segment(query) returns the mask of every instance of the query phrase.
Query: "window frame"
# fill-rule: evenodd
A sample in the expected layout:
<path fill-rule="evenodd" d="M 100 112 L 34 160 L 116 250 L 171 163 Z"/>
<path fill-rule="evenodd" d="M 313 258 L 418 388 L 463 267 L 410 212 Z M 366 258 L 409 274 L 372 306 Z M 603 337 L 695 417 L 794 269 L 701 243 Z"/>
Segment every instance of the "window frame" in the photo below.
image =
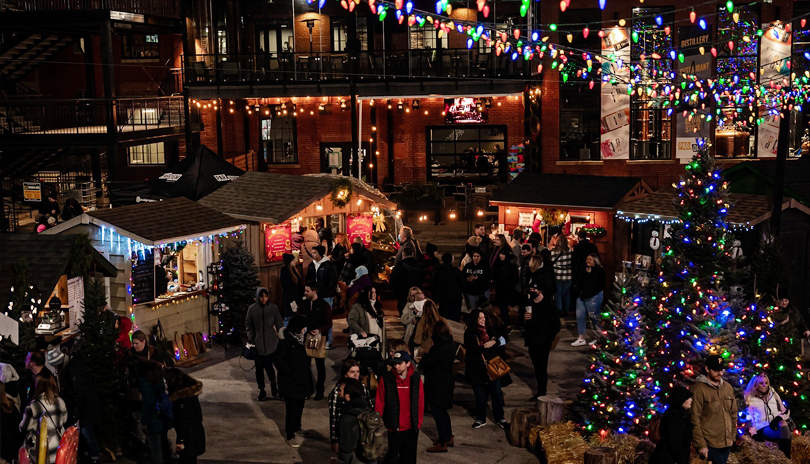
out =
<path fill-rule="evenodd" d="M 139 144 L 126 146 L 127 156 L 127 164 L 131 167 L 143 167 L 166 166 L 166 142 L 153 142 L 151 143 Z M 133 155 L 139 155 L 143 161 L 146 157 L 153 158 L 153 153 L 146 153 L 145 148 L 153 146 L 160 147 L 154 156 L 163 159 L 156 162 L 133 162 Z M 132 153 L 131 149 L 141 149 L 139 153 Z"/>
<path fill-rule="evenodd" d="M 447 177 L 443 178 L 433 175 L 433 156 L 454 156 L 454 166 L 460 166 L 459 159 L 474 155 L 464 153 L 458 149 L 458 144 L 467 145 L 477 142 L 477 148 L 481 149 L 483 143 L 491 143 L 501 145 L 501 149 L 506 151 L 508 156 L 509 146 L 508 125 L 504 124 L 470 124 L 456 124 L 430 125 L 425 128 L 426 132 L 426 169 L 427 179 L 435 181 L 442 180 L 450 180 L 455 181 L 459 179 L 465 179 L 476 172 L 472 171 L 466 171 L 460 176 L 456 173 L 451 177 Z M 478 130 L 478 137 L 474 139 L 461 139 L 455 138 L 451 141 L 434 141 L 432 131 L 441 130 L 457 130 L 455 129 Z M 454 147 L 453 153 L 445 153 L 435 154 L 433 150 L 433 145 L 438 143 L 453 143 Z M 482 138 L 481 131 L 487 130 L 496 129 L 502 132 L 502 139 L 490 140 Z M 486 151 L 486 154 L 495 154 Z"/>
<path fill-rule="evenodd" d="M 299 157 L 297 139 L 297 117 L 292 114 L 291 109 L 287 109 L 288 113 L 284 116 L 281 105 L 270 105 L 270 115 L 266 115 L 262 114 L 259 119 L 259 132 L 258 136 L 259 146 L 259 155 L 267 166 L 279 165 L 295 165 L 299 164 Z M 271 121 L 270 136 L 266 141 L 264 138 L 264 121 L 268 120 L 273 121 L 280 118 L 288 118 L 291 123 L 289 138 L 285 137 L 274 139 L 272 135 L 275 126 Z M 292 142 L 292 149 L 293 159 L 286 161 L 276 161 L 276 157 L 277 149 L 275 145 L 275 140 L 281 140 L 282 144 L 288 142 Z M 268 156 L 266 156 L 266 145 L 269 141 L 272 149 Z M 283 160 L 283 149 L 279 152 Z M 284 131 L 287 129 L 277 129 Z"/>

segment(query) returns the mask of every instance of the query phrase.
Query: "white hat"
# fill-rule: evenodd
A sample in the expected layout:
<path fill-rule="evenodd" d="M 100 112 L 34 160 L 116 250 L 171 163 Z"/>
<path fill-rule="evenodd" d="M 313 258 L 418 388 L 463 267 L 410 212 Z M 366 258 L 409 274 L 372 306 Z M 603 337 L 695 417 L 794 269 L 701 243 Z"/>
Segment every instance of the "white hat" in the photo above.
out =
<path fill-rule="evenodd" d="M 56 347 L 50 347 L 46 355 L 46 358 L 49 365 L 56 366 L 61 365 L 65 359 L 65 355 Z"/>

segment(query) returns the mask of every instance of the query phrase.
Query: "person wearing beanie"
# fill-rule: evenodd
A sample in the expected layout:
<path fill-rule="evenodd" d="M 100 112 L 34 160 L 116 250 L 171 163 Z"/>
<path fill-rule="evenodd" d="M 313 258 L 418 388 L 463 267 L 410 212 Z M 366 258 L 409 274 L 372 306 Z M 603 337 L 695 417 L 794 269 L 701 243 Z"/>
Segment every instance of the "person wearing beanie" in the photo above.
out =
<path fill-rule="evenodd" d="M 436 245 L 431 243 L 427 243 L 426 250 L 422 264 L 424 275 L 424 281 L 420 288 L 423 290 L 427 298 L 433 298 L 437 296 L 434 291 L 434 289 L 431 285 L 433 276 L 440 263 L 440 261 L 437 255 L 438 249 Z"/>
<path fill-rule="evenodd" d="M 692 405 L 692 392 L 681 386 L 675 386 L 669 393 L 667 399 L 668 408 L 660 418 L 660 438 L 651 457 L 649 462 L 659 464 L 689 464 L 690 460 L 692 433 L 692 425 L 689 410 Z"/>
<path fill-rule="evenodd" d="M 279 391 L 285 402 L 285 429 L 287 444 L 293 448 L 300 448 L 300 442 L 295 434 L 302 434 L 302 416 L 306 399 L 314 393 L 314 383 L 310 367 L 310 362 L 304 346 L 304 338 L 307 328 L 307 319 L 300 315 L 295 315 L 290 320 L 287 326 L 279 330 L 279 346 L 278 344 L 276 366 L 278 373 Z"/>
<path fill-rule="evenodd" d="M 698 376 L 695 383 L 690 389 L 694 396 L 691 412 L 691 420 L 693 428 L 693 444 L 702 460 L 707 460 L 713 464 L 727 464 L 731 448 L 736 439 L 737 433 L 737 416 L 738 408 L 734 388 L 727 382 L 723 381 L 723 374 L 728 364 L 720 355 L 709 355 L 705 361 L 705 373 Z"/>

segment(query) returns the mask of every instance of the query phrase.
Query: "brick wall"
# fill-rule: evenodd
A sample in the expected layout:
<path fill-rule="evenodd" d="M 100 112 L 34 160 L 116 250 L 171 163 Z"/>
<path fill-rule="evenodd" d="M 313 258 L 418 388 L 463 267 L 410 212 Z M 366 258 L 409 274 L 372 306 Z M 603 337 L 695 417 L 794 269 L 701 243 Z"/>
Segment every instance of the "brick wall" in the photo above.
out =
<path fill-rule="evenodd" d="M 331 29 L 330 16 L 313 12 L 309 12 L 295 16 L 294 29 L 295 51 L 298 53 L 307 53 L 310 51 L 309 46 L 310 37 L 308 28 L 306 23 L 301 21 L 312 19 L 316 20 L 312 32 L 312 51 L 316 53 L 319 52 L 327 52 L 331 51 Z"/>

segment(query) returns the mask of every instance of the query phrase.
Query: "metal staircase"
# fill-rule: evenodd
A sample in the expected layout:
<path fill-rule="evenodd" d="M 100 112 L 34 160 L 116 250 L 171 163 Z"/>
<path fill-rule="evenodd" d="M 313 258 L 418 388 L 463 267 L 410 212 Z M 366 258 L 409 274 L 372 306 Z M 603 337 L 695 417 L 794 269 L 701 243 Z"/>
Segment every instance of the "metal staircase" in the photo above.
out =
<path fill-rule="evenodd" d="M 0 55 L 0 74 L 12 80 L 19 80 L 37 68 L 49 58 L 57 54 L 73 42 L 72 37 L 55 34 L 36 33 L 21 37 L 19 41 L 2 51 Z"/>

